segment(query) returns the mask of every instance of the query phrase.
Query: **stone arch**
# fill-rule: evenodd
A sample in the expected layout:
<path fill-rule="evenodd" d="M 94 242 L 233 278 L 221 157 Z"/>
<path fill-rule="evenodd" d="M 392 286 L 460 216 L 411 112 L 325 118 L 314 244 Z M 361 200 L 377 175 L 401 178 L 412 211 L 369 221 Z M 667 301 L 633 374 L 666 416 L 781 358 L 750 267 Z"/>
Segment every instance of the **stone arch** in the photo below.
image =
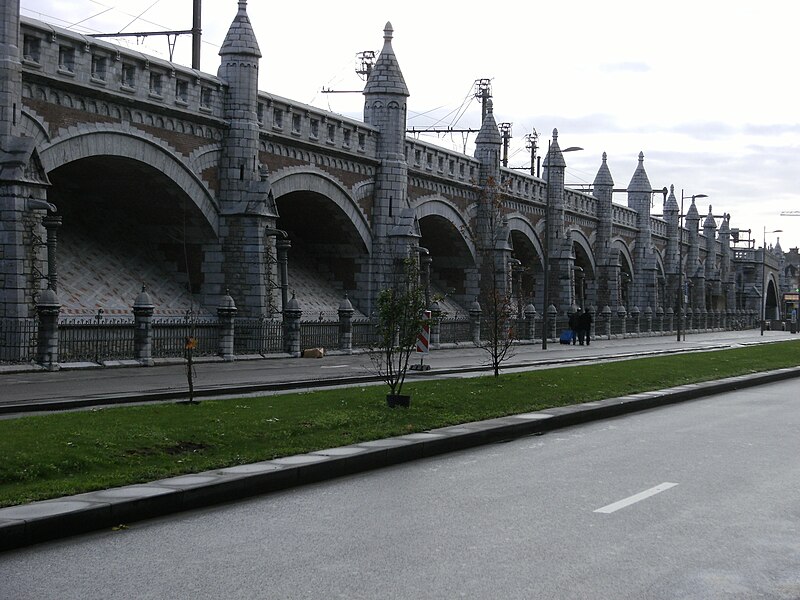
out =
<path fill-rule="evenodd" d="M 588 262 L 592 272 L 591 274 L 593 278 L 597 270 L 596 260 L 589 240 L 586 236 L 580 229 L 570 229 L 570 237 L 573 245 L 579 246 L 582 250 Z M 587 278 L 589 275 L 587 272 Z"/>
<path fill-rule="evenodd" d="M 417 200 L 411 205 L 415 210 L 417 218 L 421 219 L 428 216 L 439 216 L 449 221 L 459 232 L 470 252 L 473 262 L 477 263 L 477 251 L 473 241 L 464 233 L 470 231 L 468 222 L 464 218 L 461 212 L 458 211 L 455 206 L 440 196 L 428 196 Z"/>
<path fill-rule="evenodd" d="M 157 139 L 148 139 L 141 135 L 133 135 L 130 131 L 120 128 L 120 130 L 90 130 L 80 131 L 70 136 L 58 138 L 40 148 L 40 155 L 45 172 L 49 172 L 68 163 L 81 159 L 112 154 L 109 149 L 114 148 L 113 156 L 143 162 L 158 170 L 175 183 L 193 202 L 217 235 L 219 230 L 219 208 L 211 193 L 196 174 L 174 153 L 165 148 Z"/>
<path fill-rule="evenodd" d="M 334 180 L 327 174 L 322 171 L 308 167 L 294 167 L 281 170 L 270 178 L 273 195 L 276 199 L 293 192 L 311 192 L 327 197 L 337 205 L 349 219 L 357 231 L 368 253 L 371 253 L 372 245 L 372 235 L 368 220 L 353 198 L 342 184 Z"/>

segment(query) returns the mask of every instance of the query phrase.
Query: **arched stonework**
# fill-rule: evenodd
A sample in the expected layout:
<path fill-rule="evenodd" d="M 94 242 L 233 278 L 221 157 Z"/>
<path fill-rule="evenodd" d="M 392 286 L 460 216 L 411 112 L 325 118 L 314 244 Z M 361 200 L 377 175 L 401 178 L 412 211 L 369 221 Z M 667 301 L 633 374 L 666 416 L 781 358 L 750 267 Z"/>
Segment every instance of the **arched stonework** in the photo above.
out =
<path fill-rule="evenodd" d="M 579 245 L 583 250 L 591 266 L 593 276 L 597 271 L 596 260 L 589 240 L 583 232 L 579 229 L 571 229 L 569 233 L 573 244 Z"/>
<path fill-rule="evenodd" d="M 468 223 L 463 217 L 462 213 L 452 204 L 442 197 L 433 195 L 419 198 L 412 204 L 418 219 L 434 215 L 439 216 L 451 222 L 460 234 L 472 257 L 473 262 L 477 263 L 477 251 L 473 241 L 466 232 L 470 231 Z"/>
<path fill-rule="evenodd" d="M 106 130 L 88 126 L 84 128 L 70 128 L 63 135 L 40 147 L 40 155 L 44 169 L 49 172 L 74 161 L 95 156 L 117 156 L 143 162 L 160 171 L 184 191 L 202 213 L 216 234 L 219 230 L 219 208 L 216 200 L 197 174 L 192 171 L 177 155 L 164 147 L 162 141 L 148 138 L 140 132 L 134 133 L 123 128 L 116 130 L 112 127 Z"/>
<path fill-rule="evenodd" d="M 517 214 L 508 216 L 507 219 L 508 226 L 510 231 L 519 231 L 528 239 L 539 257 L 543 256 L 543 247 L 539 236 L 528 220 L 522 215 Z"/>
<path fill-rule="evenodd" d="M 634 262 L 630 250 L 623 240 L 617 238 L 612 241 L 612 247 L 618 251 L 620 256 L 620 266 L 624 271 L 629 272 L 632 277 L 634 276 L 633 269 Z M 623 268 L 627 265 L 628 269 Z M 626 264 L 622 264 L 624 260 Z"/>
<path fill-rule="evenodd" d="M 273 195 L 276 199 L 294 192 L 313 192 L 329 198 L 345 213 L 357 231 L 368 252 L 371 253 L 372 247 L 372 235 L 368 220 L 354 199 L 343 184 L 335 180 L 326 172 L 313 167 L 291 167 L 282 170 L 270 176 L 270 182 Z"/>

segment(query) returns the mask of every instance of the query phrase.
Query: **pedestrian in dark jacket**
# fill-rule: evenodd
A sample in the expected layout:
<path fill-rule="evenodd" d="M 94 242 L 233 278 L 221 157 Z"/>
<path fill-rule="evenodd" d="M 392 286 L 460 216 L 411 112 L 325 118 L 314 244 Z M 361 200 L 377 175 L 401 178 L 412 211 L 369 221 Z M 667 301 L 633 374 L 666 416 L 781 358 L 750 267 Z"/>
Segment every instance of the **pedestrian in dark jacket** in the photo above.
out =
<path fill-rule="evenodd" d="M 571 331 L 571 342 L 573 346 L 576 342 L 577 333 L 579 328 L 579 308 L 578 311 L 574 312 L 569 315 L 568 325 Z"/>
<path fill-rule="evenodd" d="M 578 319 L 578 337 L 580 345 L 584 345 L 584 338 L 587 346 L 590 344 L 590 335 L 592 320 L 592 315 L 588 311 L 581 313 Z"/>

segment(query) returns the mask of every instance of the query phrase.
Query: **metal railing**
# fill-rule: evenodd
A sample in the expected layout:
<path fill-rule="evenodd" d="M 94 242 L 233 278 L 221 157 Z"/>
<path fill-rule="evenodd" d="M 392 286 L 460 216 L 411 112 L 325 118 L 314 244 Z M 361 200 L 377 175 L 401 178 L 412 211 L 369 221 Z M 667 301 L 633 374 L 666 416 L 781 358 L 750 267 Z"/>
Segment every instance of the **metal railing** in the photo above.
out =
<path fill-rule="evenodd" d="M 271 320 L 264 318 L 237 318 L 235 322 L 234 349 L 235 354 L 257 354 L 264 355 L 283 352 L 283 325 L 281 321 Z"/>
<path fill-rule="evenodd" d="M 193 352 L 194 356 L 212 356 L 217 354 L 219 350 L 219 323 L 217 319 L 211 318 L 159 318 L 152 321 L 152 358 L 170 358 L 183 357 L 185 353 L 186 339 L 190 337 L 196 338 L 197 344 Z"/>
<path fill-rule="evenodd" d="M 338 321 L 301 321 L 300 326 L 300 343 L 301 351 L 310 348 L 316 348 L 337 349 L 339 345 L 339 328 L 340 326 Z"/>
<path fill-rule="evenodd" d="M 439 324 L 440 339 L 440 343 L 453 343 L 455 344 L 467 342 L 471 342 L 470 325 L 469 319 L 442 319 Z"/>
<path fill-rule="evenodd" d="M 352 346 L 355 348 L 368 348 L 377 346 L 379 342 L 379 336 L 377 330 L 377 321 L 370 319 L 354 319 L 352 322 Z"/>
<path fill-rule="evenodd" d="M 91 319 L 78 317 L 59 320 L 59 362 L 94 362 L 98 363 L 111 360 L 120 360 L 134 358 L 134 321 L 126 318 L 105 318 L 100 315 Z"/>
<path fill-rule="evenodd" d="M 0 363 L 19 363 L 30 362 L 36 359 L 38 325 L 38 320 L 34 318 L 2 318 L 0 322 Z"/>

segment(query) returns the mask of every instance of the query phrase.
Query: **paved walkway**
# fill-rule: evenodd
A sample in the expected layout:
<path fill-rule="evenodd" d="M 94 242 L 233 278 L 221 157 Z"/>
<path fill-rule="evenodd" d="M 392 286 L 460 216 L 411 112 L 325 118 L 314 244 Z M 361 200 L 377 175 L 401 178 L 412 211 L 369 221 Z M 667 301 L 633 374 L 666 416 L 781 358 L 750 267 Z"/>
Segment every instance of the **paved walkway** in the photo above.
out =
<path fill-rule="evenodd" d="M 207 472 L 0 509 L 0 551 L 57 538 L 256 495 L 506 439 L 533 434 L 727 391 L 800 376 L 800 367 L 668 389 L 472 423 Z M 578 361 L 590 362 L 679 351 L 698 351 L 799 338 L 783 332 L 766 332 L 762 338 L 757 332 L 722 332 L 687 337 L 686 343 L 670 338 L 598 341 L 587 347 L 554 348 L 545 352 L 533 347 L 521 350 L 514 359 L 514 368 L 531 369 Z M 114 394 L 132 395 L 138 383 L 139 393 L 159 393 L 161 378 L 179 377 L 182 368 L 173 366 L 150 369 L 65 371 L 61 373 L 7 373 L 0 376 L 4 391 L 13 388 L 19 403 L 24 400 L 25 381 L 41 381 L 31 392 L 31 397 L 50 399 L 61 396 L 58 387 L 78 382 L 85 387 L 101 386 L 109 397 Z M 483 357 L 472 349 L 435 352 L 429 360 L 437 366 L 427 375 L 462 369 L 477 368 Z M 231 386 L 231 381 L 251 380 L 250 361 L 207 368 L 216 378 L 208 377 L 207 388 Z M 258 361 L 260 375 L 257 385 L 265 385 L 266 379 L 278 384 L 292 380 L 291 364 L 308 364 L 309 360 Z M 364 357 L 330 357 L 330 366 L 322 359 L 316 369 L 326 366 L 352 368 L 363 365 Z M 265 367 L 272 364 L 284 366 L 273 372 Z M 164 371 L 157 378 L 147 375 L 156 371 Z"/>

